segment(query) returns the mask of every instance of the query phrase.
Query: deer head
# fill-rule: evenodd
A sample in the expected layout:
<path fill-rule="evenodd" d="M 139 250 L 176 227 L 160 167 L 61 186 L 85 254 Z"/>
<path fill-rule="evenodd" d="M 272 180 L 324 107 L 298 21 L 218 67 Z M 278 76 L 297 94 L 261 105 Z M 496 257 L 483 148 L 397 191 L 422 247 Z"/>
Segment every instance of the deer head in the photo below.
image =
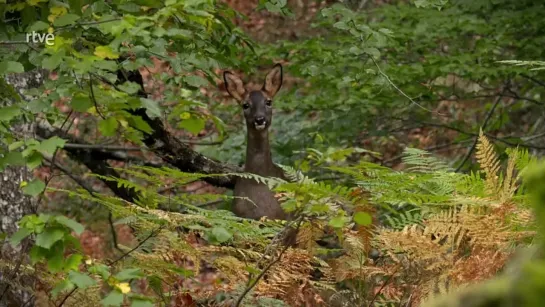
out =
<path fill-rule="evenodd" d="M 272 119 L 272 100 L 281 87 L 283 78 L 282 67 L 280 64 L 276 64 L 267 75 L 261 90 L 247 91 L 242 81 L 239 77 L 228 71 L 224 72 L 223 76 L 228 93 L 237 100 L 243 111 L 248 131 L 265 131 L 270 127 Z"/>

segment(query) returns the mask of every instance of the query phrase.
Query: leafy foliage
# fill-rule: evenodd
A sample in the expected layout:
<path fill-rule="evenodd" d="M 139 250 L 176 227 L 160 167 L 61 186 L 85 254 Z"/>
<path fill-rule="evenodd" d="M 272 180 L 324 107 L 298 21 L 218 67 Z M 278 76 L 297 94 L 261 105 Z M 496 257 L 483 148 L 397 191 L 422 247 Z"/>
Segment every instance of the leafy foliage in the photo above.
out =
<path fill-rule="evenodd" d="M 35 239 L 30 255 L 33 267 L 24 268 L 37 275 L 52 304 L 85 303 L 89 305 L 119 306 L 129 301 L 134 306 L 176 303 L 222 304 L 267 305 L 405 305 L 491 277 L 502 269 L 516 247 L 530 244 L 537 227 L 529 207 L 533 179 L 524 176 L 535 164 L 533 139 L 502 132 L 534 132 L 505 110 L 517 112 L 529 123 L 541 115 L 544 86 L 534 86 L 543 62 L 505 59 L 543 58 L 543 4 L 532 1 L 406 1 L 359 12 L 337 3 L 322 9 L 315 20 L 317 34 L 296 40 L 257 45 L 231 22 L 237 13 L 221 2 L 204 0 L 135 1 L 29 1 L 0 5 L 0 40 L 8 42 L 10 52 L 0 54 L 0 75 L 46 68 L 49 77 L 41 87 L 19 94 L 0 77 L 0 170 L 24 165 L 34 170 L 45 164 L 54 170 L 56 157 L 63 149 L 83 147 L 63 134 L 45 139 L 14 134 L 9 127 L 31 121 L 42 129 L 57 128 L 99 144 L 118 143 L 155 149 L 163 144 L 146 142 L 155 131 L 149 124 L 160 120 L 166 131 L 178 130 L 183 138 L 206 133 L 222 145 L 199 151 L 235 164 L 241 162 L 244 130 L 235 122 L 234 109 L 217 104 L 207 85 L 216 83 L 218 70 L 232 66 L 249 73 L 261 64 L 284 59 L 293 84 L 275 102 L 276 111 L 272 137 L 275 157 L 284 164 L 287 181 L 244 173 L 200 174 L 140 161 L 108 167 L 109 173 L 92 175 L 114 191 L 115 187 L 134 193 L 127 197 L 98 192 L 75 180 L 82 188 L 52 187 L 38 178 L 21 185 L 26 195 L 44 197 L 48 192 L 68 196 L 68 202 L 92 204 L 105 209 L 118 223 L 128 225 L 139 243 L 130 246 L 116 245 L 118 252 L 109 259 L 94 259 L 83 254 L 73 233 L 80 235 L 84 228 L 80 223 L 60 215 L 43 214 L 26 216 L 20 223 L 20 230 L 9 239 L 15 246 L 28 236 Z M 297 217 L 295 221 L 247 220 L 210 205 L 220 204 L 226 209 L 232 197 L 226 195 L 181 193 L 179 188 L 193 182 L 220 177 L 241 177 L 263 183 L 276 192 L 285 210 Z M 435 128 L 456 133 L 453 143 L 464 143 L 478 137 L 475 157 L 481 169 L 465 174 L 453 171 L 459 161 L 437 157 L 426 150 L 407 147 L 402 156 L 403 170 L 387 167 L 391 153 L 381 150 L 395 143 L 395 151 L 410 143 L 406 136 L 413 126 Z M 159 95 L 147 96 L 131 71 L 147 72 L 156 87 L 164 87 Z M 285 15 L 292 14 L 286 1 L 259 1 L 258 8 Z M 53 45 L 25 42 L 25 33 L 33 31 L 55 35 Z M 279 249 L 279 237 L 292 227 L 298 229 L 295 248 Z M 211 288 L 190 288 L 207 271 L 219 276 Z M 169 67 L 165 72 L 150 72 L 159 62 Z M 497 156 L 497 145 L 514 147 Z M 79 124 L 64 124 L 77 115 Z M 172 166 L 175 156 L 162 156 Z M 126 161 L 111 155 L 106 160 Z M 464 107 L 477 101 L 479 107 Z M 498 104 L 502 114 L 494 113 Z M 31 96 L 28 103 L 20 97 Z M 247 288 L 255 280 L 256 288 Z"/>

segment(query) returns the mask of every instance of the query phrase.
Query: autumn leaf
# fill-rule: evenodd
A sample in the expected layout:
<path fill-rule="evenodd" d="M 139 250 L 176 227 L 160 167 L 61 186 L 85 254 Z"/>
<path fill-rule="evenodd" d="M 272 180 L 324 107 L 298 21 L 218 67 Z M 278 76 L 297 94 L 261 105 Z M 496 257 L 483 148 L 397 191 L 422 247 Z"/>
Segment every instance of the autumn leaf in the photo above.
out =
<path fill-rule="evenodd" d="M 99 57 L 103 59 L 109 58 L 110 59 L 115 59 L 119 58 L 119 54 L 111 49 L 109 46 L 97 46 L 95 49 L 94 54 Z"/>
<path fill-rule="evenodd" d="M 126 294 L 130 292 L 131 290 L 130 285 L 127 283 L 119 283 L 115 286 L 122 292 L 120 293 Z"/>

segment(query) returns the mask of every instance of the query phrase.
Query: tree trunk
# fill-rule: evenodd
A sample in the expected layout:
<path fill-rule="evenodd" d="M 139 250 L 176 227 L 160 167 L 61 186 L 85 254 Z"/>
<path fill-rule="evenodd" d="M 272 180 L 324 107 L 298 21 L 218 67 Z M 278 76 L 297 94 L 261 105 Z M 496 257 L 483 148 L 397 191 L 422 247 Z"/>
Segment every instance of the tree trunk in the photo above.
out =
<path fill-rule="evenodd" d="M 22 241 L 21 245 L 14 249 L 6 240 L 0 245 L 0 307 L 9 306 L 34 306 L 34 297 L 33 293 L 34 283 L 34 277 L 30 274 L 25 272 L 24 268 L 28 266 L 28 251 L 31 243 L 28 239 Z M 0 173 L 0 232 L 9 236 L 18 230 L 17 222 L 25 215 L 35 213 L 35 203 L 31 198 L 23 194 L 19 184 L 23 181 L 29 181 L 32 175 L 26 167 L 19 167 L 9 166 Z M 43 83 L 44 71 L 33 71 L 25 73 L 7 76 L 5 80 L 0 77 L 0 108 L 21 100 L 22 90 L 39 86 Z M 21 135 L 31 136 L 32 125 L 28 122 L 9 127 L 11 131 Z M 5 146 L 1 141 L 0 146 Z"/>

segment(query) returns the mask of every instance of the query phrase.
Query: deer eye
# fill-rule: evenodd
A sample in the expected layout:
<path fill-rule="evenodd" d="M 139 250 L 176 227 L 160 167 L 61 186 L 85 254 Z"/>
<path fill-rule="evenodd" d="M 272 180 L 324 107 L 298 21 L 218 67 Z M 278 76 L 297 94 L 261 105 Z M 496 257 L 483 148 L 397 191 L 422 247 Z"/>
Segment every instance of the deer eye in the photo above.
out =
<path fill-rule="evenodd" d="M 272 100 L 268 99 L 267 101 L 266 99 L 266 106 L 270 107 L 272 104 Z"/>
<path fill-rule="evenodd" d="M 244 110 L 245 108 L 245 110 L 249 108 L 251 106 L 247 103 L 244 103 L 242 106 Z"/>

